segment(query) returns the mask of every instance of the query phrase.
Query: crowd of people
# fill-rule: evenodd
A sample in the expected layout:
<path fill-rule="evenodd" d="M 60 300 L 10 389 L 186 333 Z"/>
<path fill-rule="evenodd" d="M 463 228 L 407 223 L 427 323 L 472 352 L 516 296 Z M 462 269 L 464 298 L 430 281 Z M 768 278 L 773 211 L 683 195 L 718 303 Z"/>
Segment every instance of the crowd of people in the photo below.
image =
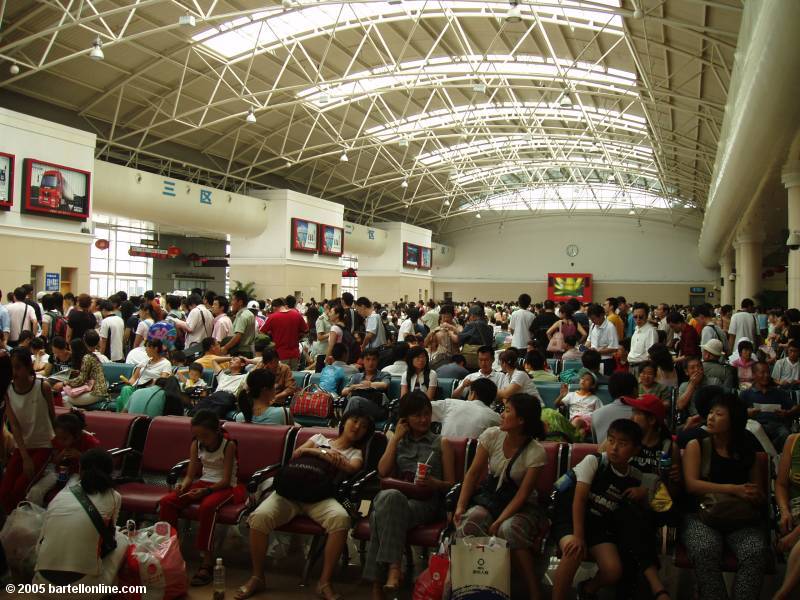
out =
<path fill-rule="evenodd" d="M 0 503 L 6 516 L 25 498 L 55 513 L 42 533 L 36 577 L 47 581 L 97 581 L 112 576 L 111 555 L 100 558 L 90 519 L 82 514 L 54 518 L 73 505 L 72 490 L 79 485 L 107 522 L 118 519 L 119 500 L 110 477 L 110 462 L 86 428 L 79 410 L 56 416 L 54 407 L 190 416 L 193 436 L 185 478 L 159 503 L 160 519 L 175 524 L 183 507 L 199 503 L 200 526 L 196 542 L 204 560 L 190 581 L 197 586 L 211 583 L 213 516 L 220 505 L 245 493 L 238 479 L 235 444 L 222 434 L 221 419 L 269 425 L 291 423 L 290 399 L 297 393 L 295 371 L 319 372 L 319 388 L 343 401 L 338 438 L 313 437 L 293 453 L 296 460 L 312 458 L 329 465 L 324 477 L 338 481 L 363 469 L 365 445 L 378 424 L 390 430 L 387 448 L 376 465 L 384 481 L 405 480 L 405 485 L 386 485 L 372 500 L 369 516 L 371 534 L 363 570 L 377 600 L 400 587 L 407 530 L 445 515 L 445 495 L 460 479 L 449 439 L 466 436 L 479 442 L 451 517 L 457 536 L 490 534 L 505 539 L 531 600 L 540 598 L 541 583 L 534 574 L 537 534 L 547 525 L 559 555 L 551 597 L 568 598 L 579 563 L 591 557 L 600 567 L 594 576 L 578 584 L 578 598 L 593 598 L 604 587 L 615 586 L 630 598 L 641 585 L 656 599 L 670 598 L 658 568 L 658 532 L 663 525 L 674 526 L 697 572 L 700 596 L 712 600 L 729 598 L 722 576 L 722 556 L 728 548 L 739 561 L 731 597 L 742 600 L 758 597 L 770 555 L 770 500 L 778 506 L 776 550 L 788 556 L 785 579 L 774 597 L 781 600 L 797 595 L 800 579 L 800 451 L 796 423 L 800 408 L 794 398 L 800 385 L 800 310 L 765 310 L 746 298 L 735 312 L 731 306 L 656 306 L 612 296 L 599 303 L 545 301 L 536 305 L 526 293 L 513 302 L 395 302 L 384 305 L 346 293 L 337 299 L 305 302 L 293 296 L 257 301 L 238 289 L 229 298 L 198 289 L 182 296 L 146 292 L 140 297 L 42 294 L 22 285 L 0 307 L 0 380 L 4 405 L 3 458 Z M 299 514 L 306 514 L 328 531 L 318 592 L 325 599 L 337 598 L 331 579 L 351 526 L 351 516 L 333 496 L 301 501 L 279 487 L 249 514 L 252 575 L 235 596 L 241 600 L 263 591 L 267 535 Z M 599 446 L 558 481 L 549 515 L 544 512 L 535 485 L 547 461 L 544 440 L 596 442 Z M 59 562 L 54 555 L 55 543 L 81 528 L 87 557 Z M 132 376 L 107 381 L 105 363 L 133 364 Z M 388 395 L 393 379 L 399 379 L 399 402 L 395 411 Z M 551 407 L 542 398 L 543 389 L 560 386 Z M 777 471 L 772 499 L 769 492 L 770 460 Z M 442 380 L 459 381 L 442 395 Z M 417 475 L 418 463 L 428 465 L 424 478 Z"/>

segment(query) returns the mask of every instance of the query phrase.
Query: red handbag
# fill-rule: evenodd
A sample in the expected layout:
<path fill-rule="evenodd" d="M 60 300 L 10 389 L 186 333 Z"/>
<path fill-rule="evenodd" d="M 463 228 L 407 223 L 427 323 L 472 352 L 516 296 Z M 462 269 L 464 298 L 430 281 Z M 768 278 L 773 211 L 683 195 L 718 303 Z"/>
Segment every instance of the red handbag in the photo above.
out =
<path fill-rule="evenodd" d="M 293 397 L 290 407 L 292 416 L 309 417 L 315 417 L 327 419 L 333 417 L 333 396 L 329 393 L 321 389 L 318 385 L 313 384 L 306 387 L 298 394 Z"/>

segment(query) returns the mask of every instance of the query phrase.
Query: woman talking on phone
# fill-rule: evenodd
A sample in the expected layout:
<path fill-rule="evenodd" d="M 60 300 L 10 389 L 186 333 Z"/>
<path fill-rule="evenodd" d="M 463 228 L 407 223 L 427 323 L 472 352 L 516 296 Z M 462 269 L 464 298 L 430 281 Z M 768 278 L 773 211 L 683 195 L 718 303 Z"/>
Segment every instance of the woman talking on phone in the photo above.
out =
<path fill-rule="evenodd" d="M 414 481 L 413 485 L 399 485 L 397 489 L 383 489 L 374 499 L 370 519 L 371 538 L 369 543 L 364 570 L 364 578 L 373 582 L 373 600 L 383 600 L 384 591 L 394 593 L 401 583 L 401 563 L 407 532 L 410 528 L 444 517 L 444 494 L 453 486 L 455 478 L 454 453 L 448 442 L 430 430 L 432 409 L 428 396 L 423 391 L 413 391 L 401 397 L 399 407 L 399 420 L 395 432 L 378 464 L 378 472 L 381 478 L 395 477 L 408 481 Z"/>

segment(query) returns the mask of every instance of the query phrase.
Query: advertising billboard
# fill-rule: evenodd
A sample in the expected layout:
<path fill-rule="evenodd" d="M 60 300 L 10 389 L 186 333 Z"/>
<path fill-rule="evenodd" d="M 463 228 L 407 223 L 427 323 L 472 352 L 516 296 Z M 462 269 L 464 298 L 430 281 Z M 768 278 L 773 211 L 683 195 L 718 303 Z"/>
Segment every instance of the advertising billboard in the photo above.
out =
<path fill-rule="evenodd" d="M 565 301 L 573 298 L 583 303 L 592 301 L 592 278 L 590 274 L 556 273 L 548 273 L 548 280 L 547 295 L 548 299 L 556 302 Z"/>
<path fill-rule="evenodd" d="M 403 265 L 406 267 L 418 267 L 419 265 L 420 247 L 416 245 L 404 242 L 403 247 Z"/>
<path fill-rule="evenodd" d="M 13 203 L 13 187 L 14 165 L 14 157 L 13 155 L 0 152 L 0 209 L 9 210 Z"/>
<path fill-rule="evenodd" d="M 344 230 L 339 227 L 324 224 L 320 226 L 321 230 L 320 243 L 320 253 L 324 255 L 341 256 L 343 252 L 343 242 Z"/>
<path fill-rule="evenodd" d="M 432 268 L 432 253 L 431 248 L 424 247 L 420 247 L 419 260 L 419 268 L 429 270 Z"/>
<path fill-rule="evenodd" d="M 23 199 L 22 210 L 29 213 L 82 220 L 88 220 L 90 212 L 90 202 L 89 193 L 91 176 L 89 172 L 33 159 L 25 159 L 23 165 Z"/>
<path fill-rule="evenodd" d="M 296 218 L 292 218 L 291 222 L 292 250 L 297 251 L 316 253 L 318 250 L 318 224 L 314 222 Z"/>

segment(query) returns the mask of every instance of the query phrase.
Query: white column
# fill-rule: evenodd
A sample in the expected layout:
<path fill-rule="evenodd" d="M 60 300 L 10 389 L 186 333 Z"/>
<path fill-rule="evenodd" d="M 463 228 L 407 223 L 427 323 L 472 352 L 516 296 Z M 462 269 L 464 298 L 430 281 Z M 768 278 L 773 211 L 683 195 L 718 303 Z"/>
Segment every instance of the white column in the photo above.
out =
<path fill-rule="evenodd" d="M 735 281 L 731 280 L 730 276 L 733 270 L 734 264 L 734 251 L 730 248 L 723 253 L 720 259 L 720 274 L 721 280 L 720 305 L 733 304 L 735 300 Z"/>
<path fill-rule="evenodd" d="M 762 225 L 754 217 L 741 225 L 736 237 L 736 260 L 737 278 L 735 307 L 739 308 L 741 301 L 745 298 L 754 299 L 761 289 L 761 277 L 762 247 L 765 236 Z"/>
<path fill-rule="evenodd" d="M 790 161 L 784 167 L 782 173 L 782 180 L 787 189 L 788 211 L 787 227 L 790 232 L 796 231 L 800 233 L 800 161 Z M 800 307 L 800 250 L 790 250 L 788 254 L 788 307 Z"/>

